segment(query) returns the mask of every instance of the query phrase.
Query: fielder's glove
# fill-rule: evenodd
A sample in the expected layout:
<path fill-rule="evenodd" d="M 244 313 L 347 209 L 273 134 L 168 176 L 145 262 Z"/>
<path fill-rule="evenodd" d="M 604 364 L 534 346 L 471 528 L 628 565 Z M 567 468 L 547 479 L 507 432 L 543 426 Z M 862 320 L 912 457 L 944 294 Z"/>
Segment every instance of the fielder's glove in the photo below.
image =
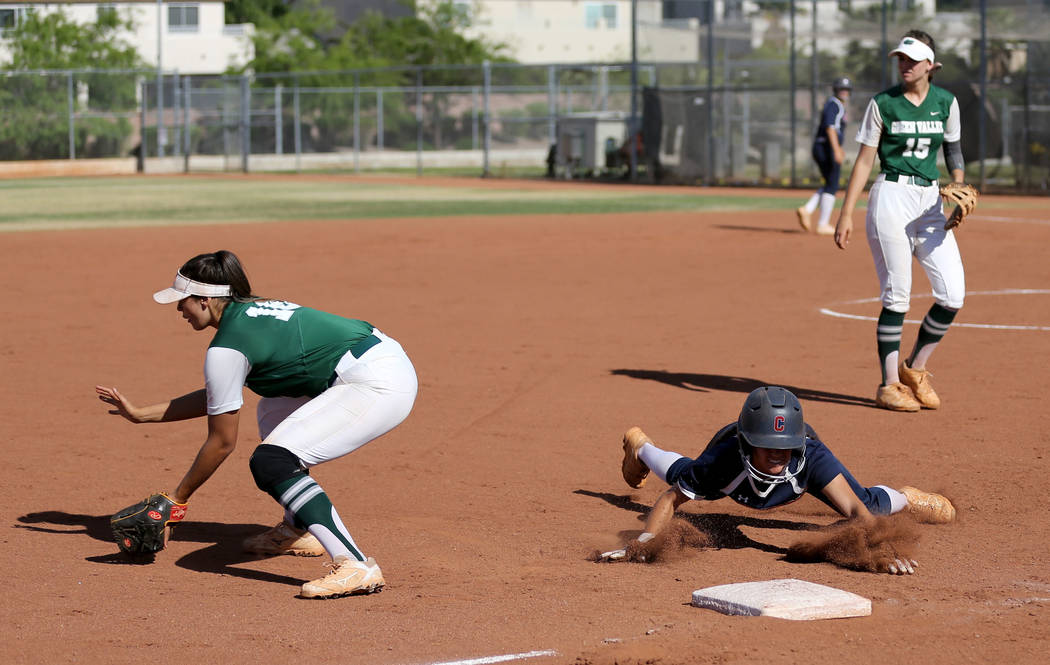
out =
<path fill-rule="evenodd" d="M 945 230 L 950 230 L 961 224 L 967 216 L 973 212 L 976 206 L 979 196 L 978 190 L 970 184 L 952 182 L 944 185 L 940 188 L 939 193 L 946 203 L 953 203 L 957 205 L 948 218 L 944 227 Z"/>
<path fill-rule="evenodd" d="M 118 512 L 111 517 L 111 527 L 114 538 L 121 551 L 131 556 L 156 553 L 165 547 L 165 528 L 182 520 L 186 513 L 187 503 L 178 503 L 163 493 L 155 493 L 141 501 Z"/>

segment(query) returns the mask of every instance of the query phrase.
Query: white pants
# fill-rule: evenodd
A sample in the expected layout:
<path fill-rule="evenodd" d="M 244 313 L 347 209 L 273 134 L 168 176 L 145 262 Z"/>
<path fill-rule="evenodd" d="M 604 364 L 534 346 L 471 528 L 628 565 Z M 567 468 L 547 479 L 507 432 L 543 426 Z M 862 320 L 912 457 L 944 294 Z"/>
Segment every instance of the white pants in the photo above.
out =
<path fill-rule="evenodd" d="M 337 378 L 327 390 L 314 398 L 304 397 L 295 398 L 281 397 L 261 399 L 256 409 L 261 442 L 286 448 L 298 457 L 309 467 L 346 455 L 394 428 L 407 417 L 413 406 L 418 387 L 417 379 L 413 365 L 398 342 L 376 330 L 374 334 L 382 340 L 358 358 L 347 352 L 336 367 Z"/>
<path fill-rule="evenodd" d="M 927 274 L 935 301 L 947 308 L 956 310 L 962 308 L 965 294 L 965 281 L 962 260 L 953 232 L 944 230 L 945 219 L 937 185 L 923 186 L 885 181 L 881 174 L 871 188 L 866 217 L 866 233 L 880 283 L 882 304 L 886 309 L 903 313 L 909 309 L 912 280 L 912 255 L 916 258 Z"/>

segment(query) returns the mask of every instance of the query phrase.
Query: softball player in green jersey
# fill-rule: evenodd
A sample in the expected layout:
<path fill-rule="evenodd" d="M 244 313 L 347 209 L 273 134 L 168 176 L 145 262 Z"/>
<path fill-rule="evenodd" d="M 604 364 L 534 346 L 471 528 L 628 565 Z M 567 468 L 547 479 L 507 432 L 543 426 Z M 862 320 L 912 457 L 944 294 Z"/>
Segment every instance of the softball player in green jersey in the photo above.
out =
<path fill-rule="evenodd" d="M 99 399 L 115 407 L 111 412 L 136 423 L 173 421 L 207 416 L 209 434 L 191 466 L 170 497 L 182 504 L 210 477 L 235 447 L 244 386 L 261 395 L 256 412 L 261 443 L 254 451 L 249 464 L 257 486 L 283 505 L 285 518 L 269 531 L 245 540 L 245 550 L 261 554 L 331 555 L 332 572 L 302 586 L 302 598 L 329 598 L 380 590 L 385 583 L 380 567 L 357 546 L 326 493 L 309 474 L 309 467 L 346 455 L 399 425 L 412 410 L 417 391 L 416 371 L 400 344 L 365 321 L 349 319 L 283 301 L 254 296 L 242 266 L 233 252 L 221 251 L 194 257 L 179 269 L 173 286 L 153 295 L 158 303 L 172 303 L 195 330 L 216 329 L 204 362 L 205 388 L 159 404 L 137 408 L 114 387 L 95 386 Z"/>
<path fill-rule="evenodd" d="M 941 401 L 931 386 L 926 364 L 964 302 L 965 284 L 963 264 L 953 232 L 944 230 L 945 219 L 938 186 L 937 149 L 943 147 L 945 161 L 954 181 L 964 182 L 964 165 L 960 145 L 960 115 L 957 101 L 951 93 L 931 84 L 931 75 L 940 65 L 935 62 L 933 39 L 923 31 L 909 31 L 891 55 L 897 55 L 901 84 L 877 94 L 869 103 L 855 138 L 861 145 L 849 182 L 834 237 L 839 248 L 846 249 L 853 232 L 852 213 L 868 180 L 877 153 L 882 169 L 871 188 L 866 213 L 866 233 L 880 283 L 882 308 L 877 322 L 877 347 L 883 379 L 876 392 L 876 406 L 898 412 L 938 408 Z M 910 304 L 912 256 L 916 258 L 929 278 L 935 302 L 924 317 L 912 353 L 903 361 L 898 357 L 904 320 Z"/>

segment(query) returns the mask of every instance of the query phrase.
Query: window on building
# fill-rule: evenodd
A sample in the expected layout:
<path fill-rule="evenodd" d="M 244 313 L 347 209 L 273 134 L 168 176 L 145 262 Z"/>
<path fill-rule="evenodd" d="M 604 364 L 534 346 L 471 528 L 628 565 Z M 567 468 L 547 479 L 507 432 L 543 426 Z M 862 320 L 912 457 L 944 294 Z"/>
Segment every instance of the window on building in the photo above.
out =
<path fill-rule="evenodd" d="M 6 7 L 0 7 L 0 33 L 15 28 L 21 24 L 25 17 L 33 11 L 33 8 L 25 7 L 8 6 Z"/>
<path fill-rule="evenodd" d="M 98 4 L 96 11 L 96 16 L 97 20 L 101 20 L 105 18 L 114 17 L 117 13 L 117 9 L 115 4 Z"/>
<path fill-rule="evenodd" d="M 603 25 L 610 29 L 616 28 L 617 22 L 617 6 L 614 4 L 608 4 L 590 3 L 585 6 L 585 27 L 589 29 L 597 29 Z"/>
<path fill-rule="evenodd" d="M 197 32 L 199 25 L 199 5 L 195 4 L 168 5 L 168 28 L 170 32 Z"/>

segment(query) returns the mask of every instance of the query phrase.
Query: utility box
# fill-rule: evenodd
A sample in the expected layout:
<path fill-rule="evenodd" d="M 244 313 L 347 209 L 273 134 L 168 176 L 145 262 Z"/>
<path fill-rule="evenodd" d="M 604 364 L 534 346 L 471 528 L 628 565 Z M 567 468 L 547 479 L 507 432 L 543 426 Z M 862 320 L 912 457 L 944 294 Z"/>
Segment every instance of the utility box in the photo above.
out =
<path fill-rule="evenodd" d="M 558 174 L 568 179 L 594 175 L 606 169 L 606 155 L 617 151 L 623 146 L 627 136 L 627 114 L 620 112 L 599 112 L 564 115 L 558 118 L 556 125 L 556 150 L 555 167 Z"/>

